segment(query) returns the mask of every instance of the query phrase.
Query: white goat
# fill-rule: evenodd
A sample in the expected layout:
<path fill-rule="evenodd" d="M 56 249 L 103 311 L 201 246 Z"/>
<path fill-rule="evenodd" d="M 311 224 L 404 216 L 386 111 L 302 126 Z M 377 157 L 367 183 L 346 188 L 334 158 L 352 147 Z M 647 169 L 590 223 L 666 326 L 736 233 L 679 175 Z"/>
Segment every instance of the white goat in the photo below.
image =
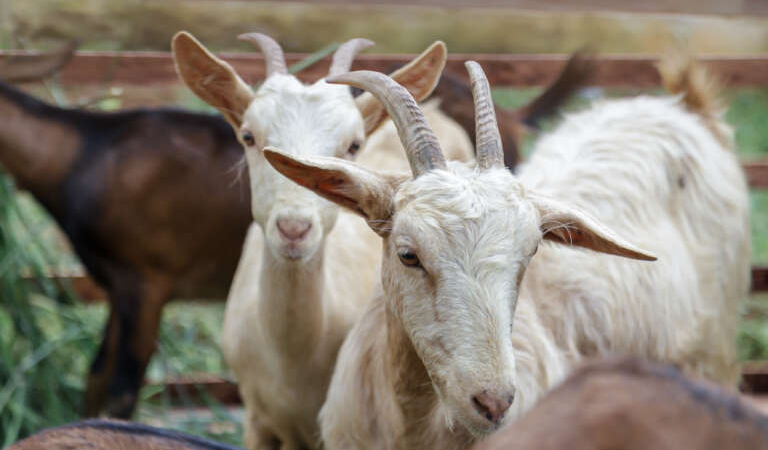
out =
<path fill-rule="evenodd" d="M 386 104 L 407 150 L 414 178 L 380 174 L 339 159 L 293 156 L 272 148 L 264 151 L 269 162 L 287 177 L 363 215 L 374 230 L 384 238 L 382 274 L 383 292 L 351 331 L 343 345 L 320 419 L 325 446 L 329 449 L 463 449 L 531 406 L 546 390 L 562 379 L 575 361 L 598 352 L 629 352 L 639 356 L 680 363 L 684 368 L 723 383 L 733 383 L 738 376 L 734 344 L 738 302 L 746 292 L 749 258 L 748 206 L 745 181 L 735 156 L 724 147 L 721 123 L 707 112 L 689 113 L 677 98 L 640 98 L 605 102 L 570 118 L 541 143 L 519 179 L 503 169 L 500 144 L 487 83 L 478 65 L 468 62 L 475 95 L 478 169 L 455 163 L 446 164 L 439 147 L 413 100 L 401 86 L 379 73 L 357 72 L 328 79 L 369 90 Z M 642 260 L 656 258 L 615 236 L 609 229 L 620 229 L 635 242 L 662 256 L 659 262 L 650 264 L 587 251 L 575 247 Z M 706 99 L 710 92 L 690 82 L 692 71 L 686 69 L 679 87 L 688 89 L 687 100 Z M 534 258 L 542 238 L 556 244 L 543 244 Z M 601 217 L 608 227 L 591 217 Z"/>
<path fill-rule="evenodd" d="M 181 78 L 200 97 L 220 110 L 233 126 L 244 146 L 251 182 L 254 223 L 250 229 L 228 299 L 221 343 L 228 363 L 236 375 L 247 412 L 245 441 L 248 448 L 315 448 L 320 438 L 316 417 L 323 402 L 338 350 L 345 336 L 370 299 L 380 265 L 381 241 L 360 218 L 292 183 L 266 164 L 261 150 L 268 145 L 285 146 L 298 154 L 335 156 L 352 159 L 372 131 L 386 118 L 384 107 L 369 93 L 353 99 L 347 86 L 331 85 L 322 80 L 306 86 L 287 73 L 282 50 L 274 40 L 258 33 L 243 36 L 261 46 L 266 56 L 268 78 L 254 94 L 229 65 L 209 53 L 190 35 L 180 32 L 173 40 L 174 55 Z M 410 87 L 418 98 L 427 97 L 437 82 L 445 62 L 446 47 L 439 41 L 394 76 Z M 329 74 L 347 73 L 356 52 L 372 43 L 357 38 L 343 45 L 335 54 Z M 472 145 L 464 134 L 463 156 L 471 158 Z"/>

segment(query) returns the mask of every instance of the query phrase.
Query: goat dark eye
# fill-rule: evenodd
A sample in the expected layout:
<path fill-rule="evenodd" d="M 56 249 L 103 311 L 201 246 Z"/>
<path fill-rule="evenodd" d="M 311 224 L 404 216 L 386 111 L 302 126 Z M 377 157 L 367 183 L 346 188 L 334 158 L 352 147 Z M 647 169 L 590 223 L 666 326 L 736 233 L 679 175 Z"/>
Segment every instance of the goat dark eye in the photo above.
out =
<path fill-rule="evenodd" d="M 360 144 L 356 142 L 353 142 L 349 147 L 347 151 L 350 155 L 354 155 L 358 152 L 360 148 Z"/>
<path fill-rule="evenodd" d="M 252 146 L 255 145 L 255 139 L 252 133 L 248 131 L 246 131 L 242 133 L 241 138 L 244 143 L 248 146 Z"/>
<path fill-rule="evenodd" d="M 401 263 L 409 267 L 421 267 L 420 261 L 418 257 L 415 253 L 408 251 L 398 254 L 400 259 Z"/>

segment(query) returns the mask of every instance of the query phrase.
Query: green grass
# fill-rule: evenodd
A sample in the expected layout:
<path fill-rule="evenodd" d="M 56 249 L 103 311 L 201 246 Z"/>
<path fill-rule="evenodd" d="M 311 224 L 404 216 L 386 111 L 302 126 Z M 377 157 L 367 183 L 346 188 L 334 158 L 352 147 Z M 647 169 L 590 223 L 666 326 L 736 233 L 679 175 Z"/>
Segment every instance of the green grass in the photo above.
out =
<path fill-rule="evenodd" d="M 20 437 L 40 429 L 76 419 L 82 394 L 80 373 L 61 369 L 72 366 L 72 357 L 89 350 L 87 325 L 60 309 L 60 303 L 72 303 L 72 296 L 44 276 L 44 269 L 51 264 L 50 249 L 34 240 L 43 225 L 29 217 L 16 198 L 12 182 L 4 176 L 0 180 L 0 432 L 0 446 L 5 447 Z M 31 274 L 37 281 L 33 283 L 23 280 L 23 272 Z"/>

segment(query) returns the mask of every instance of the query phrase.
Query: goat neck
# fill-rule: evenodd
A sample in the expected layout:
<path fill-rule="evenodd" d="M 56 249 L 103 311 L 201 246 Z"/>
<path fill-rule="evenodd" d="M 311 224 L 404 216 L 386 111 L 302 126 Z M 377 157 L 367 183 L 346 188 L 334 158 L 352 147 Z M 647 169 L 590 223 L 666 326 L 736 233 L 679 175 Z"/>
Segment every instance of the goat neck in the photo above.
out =
<path fill-rule="evenodd" d="M 328 321 L 329 307 L 326 297 L 326 282 L 327 274 L 325 260 L 325 241 L 309 260 L 299 264 L 277 257 L 265 246 L 263 247 L 260 280 L 262 291 L 260 295 L 259 314 L 271 319 L 262 321 L 266 337 L 279 349 L 278 353 L 290 357 L 305 357 L 323 341 L 326 334 L 325 329 Z"/>

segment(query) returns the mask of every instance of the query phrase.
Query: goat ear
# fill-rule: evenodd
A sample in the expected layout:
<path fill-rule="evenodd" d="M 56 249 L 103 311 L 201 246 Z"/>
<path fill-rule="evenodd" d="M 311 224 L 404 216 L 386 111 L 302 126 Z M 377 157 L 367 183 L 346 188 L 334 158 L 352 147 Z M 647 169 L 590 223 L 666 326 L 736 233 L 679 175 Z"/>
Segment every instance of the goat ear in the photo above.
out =
<path fill-rule="evenodd" d="M 438 83 L 447 59 L 447 50 L 445 44 L 441 41 L 437 41 L 408 64 L 390 74 L 390 77 L 408 90 L 417 102 L 424 100 L 430 95 Z M 366 134 L 370 134 L 378 128 L 387 117 L 387 112 L 384 106 L 371 94 L 366 92 L 356 98 L 356 104 L 365 121 L 365 128 Z"/>
<path fill-rule="evenodd" d="M 634 259 L 652 261 L 658 259 L 653 255 L 636 247 L 615 235 L 612 231 L 585 213 L 575 208 L 569 207 L 551 199 L 528 195 L 540 213 L 541 221 L 540 226 L 544 239 L 568 245 L 578 246 L 600 252 Z"/>
<path fill-rule="evenodd" d="M 397 186 L 407 176 L 397 177 L 390 177 L 377 174 L 346 160 L 328 157 L 299 157 L 271 147 L 265 147 L 264 155 L 271 165 L 279 172 L 296 183 L 309 189 L 321 196 L 353 211 L 364 217 L 373 231 L 383 237 L 387 235 L 391 227 L 392 199 Z"/>
<path fill-rule="evenodd" d="M 219 110 L 235 129 L 239 131 L 244 113 L 255 96 L 250 87 L 240 78 L 229 64 L 213 55 L 198 41 L 191 34 L 182 31 L 176 34 L 172 41 L 172 50 L 177 72 L 185 84 L 199 97 L 207 103 Z"/>

